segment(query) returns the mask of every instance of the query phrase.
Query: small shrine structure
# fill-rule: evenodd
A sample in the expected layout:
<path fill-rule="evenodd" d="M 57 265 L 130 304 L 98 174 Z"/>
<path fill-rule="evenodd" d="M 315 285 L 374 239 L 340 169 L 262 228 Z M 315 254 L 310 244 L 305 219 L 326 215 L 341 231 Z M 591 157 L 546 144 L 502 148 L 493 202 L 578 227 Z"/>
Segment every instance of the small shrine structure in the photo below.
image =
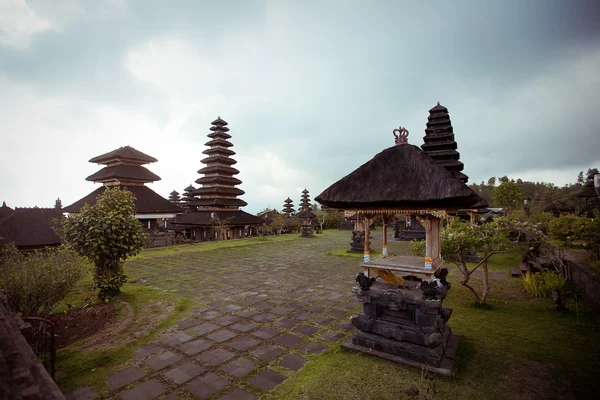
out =
<path fill-rule="evenodd" d="M 206 166 L 197 171 L 203 176 L 194 181 L 202 186 L 196 190 L 191 186 L 186 188 L 183 195 L 188 208 L 187 212 L 178 216 L 171 224 L 177 227 L 183 228 L 188 238 L 198 241 L 230 239 L 246 237 L 256 234 L 258 225 L 264 221 L 260 218 L 239 209 L 248 204 L 238 197 L 246 192 L 236 187 L 243 182 L 234 176 L 240 171 L 232 167 L 238 162 L 230 156 L 237 154 L 229 148 L 234 145 L 229 141 L 231 137 L 227 122 L 219 117 L 212 123 L 208 136 L 209 141 L 204 144 L 210 148 L 201 152 L 208 156 L 200 161 Z"/>
<path fill-rule="evenodd" d="M 346 215 L 356 215 L 364 221 L 365 231 L 363 270 L 355 279 L 360 285 L 352 290 L 363 305 L 362 314 L 352 317 L 351 322 L 360 330 L 343 347 L 422 368 L 449 376 L 453 365 L 459 338 L 446 324 L 453 311 L 441 305 L 451 285 L 445 279 L 448 271 L 443 265 L 440 242 L 441 219 L 451 212 L 485 202 L 457 176 L 446 169 L 419 147 L 407 143 L 408 131 L 402 127 L 393 131 L 396 145 L 386 149 L 345 177 L 336 182 L 315 198 L 319 203 L 344 210 Z M 387 255 L 387 227 L 397 215 L 415 215 L 425 229 L 426 237 L 425 258 L 409 256 Z M 369 225 L 380 215 L 383 222 L 383 238 L 382 255 L 372 259 L 370 255 Z"/>
<path fill-rule="evenodd" d="M 145 185 L 146 184 L 162 179 L 143 166 L 158 161 L 157 159 L 148 155 L 129 146 L 125 146 L 90 159 L 89 162 L 105 165 L 101 170 L 87 177 L 86 180 L 96 183 L 102 183 L 100 187 L 85 197 L 62 209 L 66 213 L 78 213 L 86 203 L 91 206 L 95 205 L 98 197 L 109 187 L 118 187 L 131 192 L 135 199 L 136 218 L 140 221 L 145 228 L 150 229 L 166 226 L 168 219 L 174 218 L 180 209 Z"/>
<path fill-rule="evenodd" d="M 169 197 L 169 201 L 173 204 L 179 206 L 181 203 L 181 198 L 179 192 L 178 192 L 175 190 L 174 190 L 170 193 Z"/>
<path fill-rule="evenodd" d="M 185 207 L 189 206 L 189 203 L 195 199 L 195 197 L 194 193 L 196 190 L 196 188 L 190 184 L 189 186 L 184 189 L 181 201 L 182 201 L 182 205 L 187 206 Z"/>
<path fill-rule="evenodd" d="M 317 216 L 312 212 L 312 208 L 310 202 L 309 192 L 306 188 L 302 191 L 301 200 L 299 206 L 300 211 L 295 215 L 303 221 L 303 225 L 301 229 L 301 237 L 314 237 L 312 226 L 312 222 Z"/>

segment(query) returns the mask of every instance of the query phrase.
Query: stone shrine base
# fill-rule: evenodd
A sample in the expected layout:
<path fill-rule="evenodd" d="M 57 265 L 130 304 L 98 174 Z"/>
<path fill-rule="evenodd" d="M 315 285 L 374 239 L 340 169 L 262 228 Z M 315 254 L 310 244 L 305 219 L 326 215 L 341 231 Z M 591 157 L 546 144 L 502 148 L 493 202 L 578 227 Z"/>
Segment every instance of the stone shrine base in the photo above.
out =
<path fill-rule="evenodd" d="M 397 341 L 380 336 L 364 332 L 357 332 L 352 339 L 342 343 L 341 348 L 348 350 L 357 351 L 391 361 L 397 363 L 424 369 L 428 371 L 447 376 L 451 376 L 453 366 L 455 361 L 460 335 L 454 332 L 450 335 L 441 363 L 438 367 L 387 352 L 391 349 L 396 349 L 397 345 Z M 368 347 L 363 344 L 370 344 L 374 347 Z"/>

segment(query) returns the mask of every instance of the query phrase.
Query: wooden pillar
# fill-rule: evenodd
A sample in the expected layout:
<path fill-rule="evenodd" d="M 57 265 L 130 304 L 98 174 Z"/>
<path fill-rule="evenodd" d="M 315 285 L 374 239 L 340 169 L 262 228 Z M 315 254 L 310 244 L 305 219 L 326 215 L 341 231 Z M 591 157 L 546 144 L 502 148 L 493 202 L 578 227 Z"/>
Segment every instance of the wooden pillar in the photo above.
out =
<path fill-rule="evenodd" d="M 364 245 L 364 261 L 365 263 L 369 263 L 371 259 L 370 258 L 370 238 L 369 240 L 370 234 L 370 220 L 368 216 L 365 216 L 364 223 L 364 230 L 365 234 Z"/>
<path fill-rule="evenodd" d="M 383 226 L 383 239 L 382 250 L 382 254 L 384 257 L 387 256 L 388 252 L 387 233 L 387 227 L 389 220 L 390 219 L 388 215 L 384 215 L 382 216 Z"/>

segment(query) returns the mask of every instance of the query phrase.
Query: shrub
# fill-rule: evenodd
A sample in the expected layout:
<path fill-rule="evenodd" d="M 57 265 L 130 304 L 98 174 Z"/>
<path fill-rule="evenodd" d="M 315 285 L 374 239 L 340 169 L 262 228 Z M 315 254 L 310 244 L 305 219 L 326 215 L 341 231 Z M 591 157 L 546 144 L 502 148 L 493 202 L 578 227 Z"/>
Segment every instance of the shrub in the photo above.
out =
<path fill-rule="evenodd" d="M 591 261 L 596 262 L 600 261 L 600 212 L 596 211 L 595 218 L 587 219 L 582 229 L 581 236 L 583 243 L 583 247 L 588 251 L 589 255 Z"/>
<path fill-rule="evenodd" d="M 536 274 L 527 273 L 522 277 L 524 288 L 526 291 L 535 297 L 552 297 L 552 288 L 555 287 L 562 290 L 566 282 L 564 278 L 559 273 L 552 271 L 544 271 Z"/>
<path fill-rule="evenodd" d="M 17 251 L 11 244 L 3 248 L 0 260 L 0 287 L 5 293 L 8 299 L 8 304 L 12 311 L 21 313 L 25 316 L 47 316 L 89 269 L 89 263 L 75 252 L 63 246 L 56 248 L 33 252 L 26 255 Z"/>
<path fill-rule="evenodd" d="M 419 256 L 423 257 L 425 256 L 426 246 L 426 241 L 424 240 L 412 240 L 409 244 L 409 249 L 412 255 Z"/>
<path fill-rule="evenodd" d="M 572 246 L 573 241 L 581 239 L 582 232 L 584 227 L 587 223 L 587 219 L 582 217 L 578 217 L 574 215 L 566 214 L 568 215 L 563 215 L 551 221 L 549 225 L 549 234 L 555 239 L 562 241 L 565 246 Z"/>

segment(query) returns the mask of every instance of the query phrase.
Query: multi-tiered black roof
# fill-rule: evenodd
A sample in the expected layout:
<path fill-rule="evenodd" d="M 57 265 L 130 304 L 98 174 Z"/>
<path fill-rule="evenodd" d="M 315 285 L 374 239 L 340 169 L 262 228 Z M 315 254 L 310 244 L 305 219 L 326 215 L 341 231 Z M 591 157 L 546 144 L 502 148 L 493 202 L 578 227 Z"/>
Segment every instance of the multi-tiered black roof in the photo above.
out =
<path fill-rule="evenodd" d="M 87 196 L 64 208 L 63 211 L 69 213 L 77 213 L 85 204 L 94 205 L 98 196 L 102 194 L 107 187 L 117 187 L 128 190 L 135 196 L 136 214 L 174 214 L 181 211 L 169 201 L 144 185 L 162 179 L 142 165 L 155 162 L 159 160 L 129 146 L 124 146 L 110 152 L 91 158 L 88 162 L 106 165 L 101 170 L 87 177 L 86 180 L 104 184 Z"/>
<path fill-rule="evenodd" d="M 234 145 L 228 141 L 232 136 L 226 132 L 229 132 L 228 123 L 219 117 L 212 122 L 211 133 L 207 135 L 211 140 L 204 144 L 210 148 L 202 152 L 208 156 L 200 161 L 207 166 L 197 172 L 205 175 L 195 182 L 203 185 L 193 193 L 197 197 L 190 205 L 215 209 L 232 209 L 236 210 L 240 207 L 247 205 L 247 203 L 237 197 L 246 193 L 235 186 L 242 183 L 239 179 L 232 177 L 240 172 L 231 166 L 238 162 L 231 157 L 236 153 L 228 148 Z"/>
<path fill-rule="evenodd" d="M 177 205 L 179 205 L 181 201 L 181 198 L 179 192 L 178 192 L 175 190 L 171 192 L 169 196 L 169 201 L 174 204 Z"/>
<path fill-rule="evenodd" d="M 314 218 L 317 216 L 316 215 L 312 213 L 312 208 L 310 202 L 309 190 L 305 189 L 302 191 L 301 200 L 299 206 L 300 211 L 296 216 L 300 218 Z"/>
<path fill-rule="evenodd" d="M 420 148 L 424 151 L 440 165 L 450 172 L 456 177 L 466 183 L 469 177 L 461 172 L 464 168 L 464 164 L 459 160 L 460 154 L 457 150 L 457 144 L 455 140 L 452 126 L 447 108 L 443 106 L 438 102 L 436 106 L 429 110 L 430 114 L 428 118 L 427 127 L 425 131 L 424 143 Z"/>
<path fill-rule="evenodd" d="M 182 199 L 181 199 L 187 206 L 192 201 L 196 199 L 194 193 L 197 189 L 191 185 L 189 185 L 189 186 L 185 188 L 183 192 Z"/>
<path fill-rule="evenodd" d="M 290 216 L 294 215 L 295 211 L 293 207 L 293 203 L 291 199 L 288 197 L 284 202 L 282 213 L 289 217 Z"/>

